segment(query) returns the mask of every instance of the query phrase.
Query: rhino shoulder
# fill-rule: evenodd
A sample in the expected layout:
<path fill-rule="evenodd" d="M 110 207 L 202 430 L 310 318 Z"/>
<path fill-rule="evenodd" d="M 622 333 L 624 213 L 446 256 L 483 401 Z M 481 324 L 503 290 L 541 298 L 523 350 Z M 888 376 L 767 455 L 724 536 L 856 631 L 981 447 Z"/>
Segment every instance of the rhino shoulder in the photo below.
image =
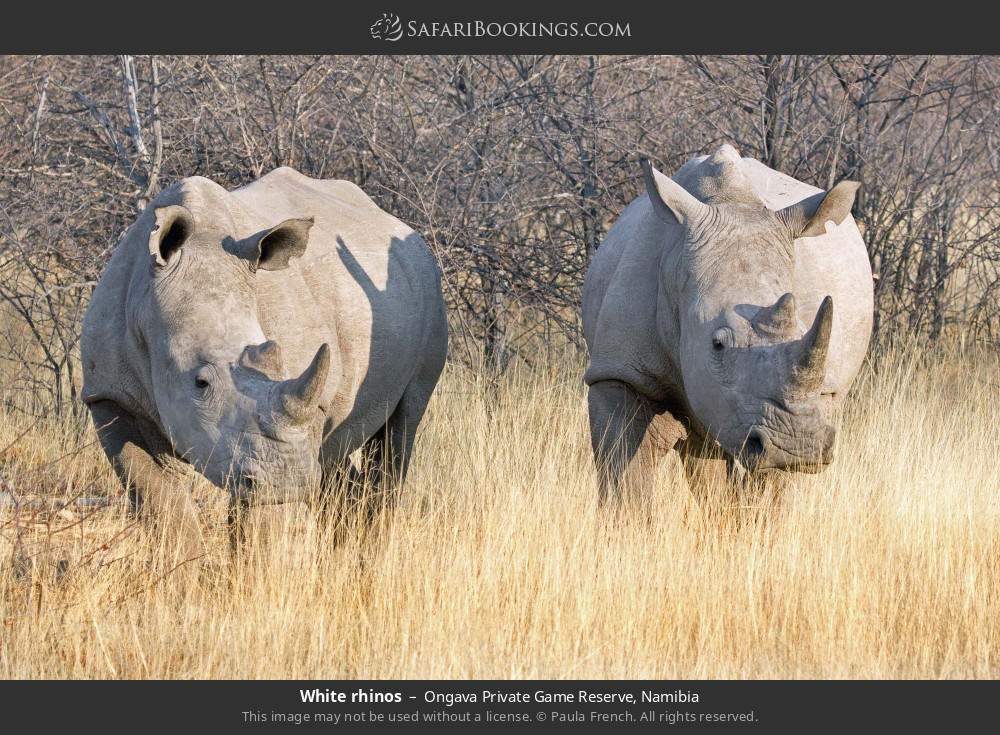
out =
<path fill-rule="evenodd" d="M 660 338 L 659 310 L 663 308 L 659 285 L 660 262 L 671 242 L 670 228 L 655 216 L 647 196 L 641 195 L 628 205 L 599 248 L 588 271 L 584 287 L 584 332 L 590 351 L 590 364 L 584 378 L 588 385 L 604 380 L 616 380 L 627 383 L 651 399 L 663 399 L 675 381 L 669 367 L 672 363 Z"/>
<path fill-rule="evenodd" d="M 828 221 L 824 234 L 797 238 L 794 244 L 794 281 L 800 320 L 807 324 L 826 296 L 833 297 L 834 315 L 830 351 L 837 358 L 829 362 L 823 392 L 841 396 L 846 392 L 866 356 L 873 323 L 874 300 L 872 271 L 865 243 L 854 219 L 849 215 L 838 225 Z M 769 209 L 779 210 L 797 203 L 823 190 L 775 170 L 756 160 L 744 158 L 744 170 L 759 197 Z"/>
<path fill-rule="evenodd" d="M 141 218 L 126 233 L 116 248 L 100 277 L 83 320 L 80 341 L 80 352 L 83 381 L 81 397 L 86 404 L 104 400 L 113 401 L 135 415 L 152 416 L 152 400 L 144 386 L 141 352 L 144 348 L 130 324 L 129 310 L 136 307 L 137 291 L 145 291 L 148 274 L 143 256 L 147 254 L 143 237 L 148 238 L 148 230 L 142 231 Z"/>
<path fill-rule="evenodd" d="M 765 206 L 773 211 L 781 210 L 811 196 L 821 192 L 821 189 L 801 181 L 791 176 L 771 168 L 753 158 L 742 158 L 742 169 L 746 178 L 750 183 L 756 195 Z"/>
<path fill-rule="evenodd" d="M 242 205 L 258 215 L 266 212 L 273 216 L 309 216 L 315 218 L 314 236 L 325 231 L 330 237 L 354 235 L 356 243 L 373 245 L 381 240 L 393 237 L 404 239 L 412 233 L 412 229 L 382 209 L 358 185 L 346 180 L 313 178 L 285 165 L 232 192 Z"/>
<path fill-rule="evenodd" d="M 358 186 L 351 181 L 340 179 L 327 179 L 313 178 L 289 166 L 281 166 L 266 174 L 249 186 L 259 185 L 267 187 L 307 189 L 314 192 L 318 195 L 331 197 L 343 203 L 364 207 L 378 208 L 374 201 Z"/>

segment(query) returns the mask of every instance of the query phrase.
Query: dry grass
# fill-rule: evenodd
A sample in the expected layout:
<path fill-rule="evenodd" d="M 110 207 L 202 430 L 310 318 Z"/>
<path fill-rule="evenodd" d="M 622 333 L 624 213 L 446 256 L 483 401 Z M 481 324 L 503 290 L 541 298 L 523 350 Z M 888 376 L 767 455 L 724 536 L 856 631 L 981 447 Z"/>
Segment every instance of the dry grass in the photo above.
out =
<path fill-rule="evenodd" d="M 19 522 L 3 511 L 0 584 L 0 677 L 995 677 L 1000 675 L 1000 513 L 1000 410 L 996 356 L 909 358 L 900 353 L 861 375 L 844 420 L 837 463 L 823 475 L 797 478 L 785 491 L 730 496 L 718 487 L 700 502 L 687 491 L 676 464 L 664 463 L 649 518 L 609 519 L 596 508 L 582 387 L 575 372 L 513 375 L 492 412 L 469 376 L 450 368 L 426 419 L 402 504 L 377 544 L 331 547 L 328 533 L 300 506 L 254 512 L 250 551 L 231 565 L 224 550 L 222 504 L 206 502 L 205 517 L 213 531 L 213 558 L 196 562 L 196 582 L 169 570 L 162 545 L 133 523 L 120 508 L 23 512 Z M 44 494 L 119 493 L 101 455 L 70 427 L 0 415 L 0 475 L 21 490 Z M 18 526 L 27 564 L 8 563 Z"/>

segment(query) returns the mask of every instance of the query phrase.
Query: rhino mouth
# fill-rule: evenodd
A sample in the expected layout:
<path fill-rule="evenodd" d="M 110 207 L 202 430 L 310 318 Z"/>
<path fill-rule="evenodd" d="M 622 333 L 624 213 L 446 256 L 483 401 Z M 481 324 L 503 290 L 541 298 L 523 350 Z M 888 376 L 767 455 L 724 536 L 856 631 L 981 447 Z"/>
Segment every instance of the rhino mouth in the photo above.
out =
<path fill-rule="evenodd" d="M 278 504 L 305 500 L 309 499 L 314 491 L 319 487 L 320 475 L 318 468 L 281 468 L 277 470 L 258 468 L 244 470 L 234 475 L 227 485 L 229 492 L 247 502 L 257 505 Z"/>
<path fill-rule="evenodd" d="M 747 471 L 780 470 L 808 473 L 817 473 L 823 470 L 832 462 L 834 455 L 833 449 L 835 433 L 832 427 L 824 425 L 805 434 L 787 433 L 762 425 L 755 425 L 749 429 L 739 449 L 734 456 Z"/>
<path fill-rule="evenodd" d="M 262 442 L 259 435 L 255 435 L 253 442 L 247 436 L 234 450 L 218 485 L 235 497 L 256 505 L 290 502 L 308 499 L 319 484 L 322 472 L 311 446 L 299 447 L 286 447 L 285 443 L 270 441 Z"/>
<path fill-rule="evenodd" d="M 801 405 L 791 402 L 765 399 L 755 405 L 745 405 L 740 412 L 738 421 L 730 425 L 729 430 L 722 435 L 727 441 L 720 441 L 727 454 L 747 471 L 777 470 L 807 473 L 821 472 L 833 461 L 836 431 L 826 418 L 826 412 L 813 404 Z"/>

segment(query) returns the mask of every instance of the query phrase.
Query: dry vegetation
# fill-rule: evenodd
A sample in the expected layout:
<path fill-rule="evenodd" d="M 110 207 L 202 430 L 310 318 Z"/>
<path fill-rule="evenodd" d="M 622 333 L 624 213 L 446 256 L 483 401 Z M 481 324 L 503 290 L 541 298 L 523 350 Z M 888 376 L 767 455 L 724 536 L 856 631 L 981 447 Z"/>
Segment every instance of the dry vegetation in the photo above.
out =
<path fill-rule="evenodd" d="M 227 555 L 220 492 L 201 487 L 205 519 L 215 535 L 212 555 L 175 570 L 161 543 L 130 519 L 119 501 L 105 509 L 28 507 L 4 512 L 2 559 L 21 559 L 0 571 L 0 677 L 994 677 L 1000 674 L 1000 523 L 1000 410 L 996 355 L 918 352 L 898 350 L 863 372 L 844 418 L 837 463 L 818 477 L 798 477 L 780 493 L 767 486 L 733 496 L 717 486 L 699 500 L 686 489 L 679 468 L 665 461 L 647 511 L 616 519 L 597 509 L 579 370 L 511 371 L 497 396 L 462 368 L 451 367 L 430 409 L 401 507 L 385 523 L 377 540 L 332 547 L 329 530 L 302 505 L 254 511 L 249 549 L 235 562 Z M 104 459 L 72 425 L 0 416 L 0 475 L 49 500 L 67 500 L 81 492 L 121 497 Z"/>

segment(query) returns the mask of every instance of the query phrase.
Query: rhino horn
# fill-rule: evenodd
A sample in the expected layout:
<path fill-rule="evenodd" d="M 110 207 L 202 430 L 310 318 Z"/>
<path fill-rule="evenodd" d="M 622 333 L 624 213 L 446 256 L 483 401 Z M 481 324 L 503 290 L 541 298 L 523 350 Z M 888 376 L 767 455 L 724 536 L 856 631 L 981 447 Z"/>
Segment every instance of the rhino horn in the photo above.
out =
<path fill-rule="evenodd" d="M 833 312 L 833 299 L 827 295 L 822 302 L 812 325 L 799 343 L 793 372 L 794 376 L 793 381 L 794 385 L 801 390 L 811 391 L 819 388 L 823 381 L 832 328 Z"/>
<path fill-rule="evenodd" d="M 330 366 L 330 348 L 325 342 L 320 347 L 308 367 L 299 377 L 284 381 L 280 385 L 278 396 L 278 404 L 281 412 L 293 425 L 306 423 L 313 415 L 327 378 Z"/>
<path fill-rule="evenodd" d="M 752 326 L 759 333 L 766 335 L 782 335 L 791 333 L 796 323 L 796 307 L 794 295 L 788 291 L 780 297 L 774 305 L 761 308 L 752 320 Z"/>
<path fill-rule="evenodd" d="M 240 365 L 261 372 L 272 377 L 284 377 L 284 364 L 280 348 L 276 342 L 269 340 L 258 345 L 251 345 L 246 348 L 240 358 Z"/>

